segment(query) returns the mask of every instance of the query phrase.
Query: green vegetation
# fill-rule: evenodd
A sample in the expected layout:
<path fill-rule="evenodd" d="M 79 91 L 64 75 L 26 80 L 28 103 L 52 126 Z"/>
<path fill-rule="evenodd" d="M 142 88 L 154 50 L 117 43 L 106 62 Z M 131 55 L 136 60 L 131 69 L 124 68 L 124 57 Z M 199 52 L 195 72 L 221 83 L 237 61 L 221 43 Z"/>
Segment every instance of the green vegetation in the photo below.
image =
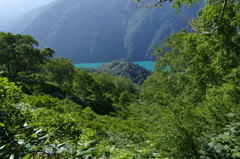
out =
<path fill-rule="evenodd" d="M 98 73 L 102 73 L 104 72 L 109 74 L 113 76 L 118 76 L 127 78 L 131 79 L 134 83 L 140 85 L 144 83 L 144 79 L 145 81 L 150 74 L 151 76 L 151 71 L 148 70 L 142 67 L 137 64 L 134 64 L 130 62 L 120 61 L 115 60 L 115 61 L 110 62 L 99 66 L 97 69 L 89 68 L 82 68 L 85 70 L 90 73 L 94 73 L 94 72 Z"/>
<path fill-rule="evenodd" d="M 165 39 L 164 45 L 155 47 L 155 55 L 157 59 L 155 63 L 155 70 L 139 88 L 129 79 L 119 76 L 113 76 L 106 73 L 91 73 L 74 67 L 69 59 L 63 58 L 50 58 L 53 52 L 51 48 L 47 49 L 44 60 L 28 67 L 21 61 L 21 71 L 15 71 L 17 59 L 12 57 L 19 56 L 27 62 L 36 56 L 23 56 L 25 51 L 18 51 L 16 42 L 1 45 L 0 52 L 10 59 L 11 70 L 15 73 L 14 77 L 7 69 L 6 60 L 0 60 L 1 71 L 0 84 L 0 158 L 91 158 L 131 159 L 136 158 L 144 159 L 151 158 L 239 158 L 240 154 L 239 145 L 240 124 L 239 95 L 240 64 L 239 57 L 240 43 L 239 24 L 239 1 L 212 1 L 206 3 L 198 15 L 198 20 L 193 21 L 194 32 L 190 33 L 183 29 L 180 33 L 174 33 Z M 35 49 L 28 45 L 31 41 L 37 42 L 28 35 L 27 40 L 22 43 L 30 55 Z M 8 37 L 21 36 L 8 33 L 1 33 L 0 40 L 8 42 Z M 102 67 L 111 70 L 123 62 L 115 61 Z M 163 56 L 163 47 L 168 51 Z M 130 68 L 130 64 L 125 66 Z M 163 70 L 168 67 L 168 71 Z"/>
<path fill-rule="evenodd" d="M 53 49 L 48 48 L 44 48 L 44 50 L 39 50 L 34 46 L 38 46 L 38 42 L 30 36 L 28 35 L 22 35 L 18 34 L 16 35 L 9 33 L 5 33 L 1 32 L 0 35 L 1 42 L 0 45 L 1 50 L 0 51 L 0 63 L 4 66 L 4 70 L 7 72 L 9 79 L 13 80 L 19 77 L 19 73 L 23 72 L 27 73 L 28 72 L 32 72 L 36 67 L 38 65 L 49 59 L 54 53 Z"/>

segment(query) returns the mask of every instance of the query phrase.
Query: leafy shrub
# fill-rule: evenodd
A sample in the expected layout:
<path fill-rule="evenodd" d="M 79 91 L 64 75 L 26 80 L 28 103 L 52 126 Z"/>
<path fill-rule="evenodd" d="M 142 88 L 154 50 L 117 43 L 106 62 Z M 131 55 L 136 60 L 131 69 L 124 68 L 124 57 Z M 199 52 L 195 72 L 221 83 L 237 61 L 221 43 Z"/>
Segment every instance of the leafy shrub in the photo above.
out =
<path fill-rule="evenodd" d="M 240 158 L 240 117 L 235 114 L 228 114 L 228 118 L 232 121 L 227 125 L 226 125 L 222 133 L 218 134 L 212 134 L 204 139 L 205 141 L 202 145 L 200 150 L 201 156 L 200 158 L 204 159 L 209 158 L 216 158 L 235 159 Z"/>

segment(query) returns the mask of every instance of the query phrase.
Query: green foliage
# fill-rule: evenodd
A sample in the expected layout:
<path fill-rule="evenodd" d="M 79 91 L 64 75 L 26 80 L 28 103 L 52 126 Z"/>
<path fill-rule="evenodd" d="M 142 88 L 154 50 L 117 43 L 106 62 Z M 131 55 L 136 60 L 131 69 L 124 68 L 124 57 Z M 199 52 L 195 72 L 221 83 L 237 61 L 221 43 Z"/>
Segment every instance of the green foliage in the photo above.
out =
<path fill-rule="evenodd" d="M 43 146 L 46 139 L 48 135 L 42 129 L 38 129 L 35 125 L 28 125 L 26 120 L 30 117 L 30 113 L 27 105 L 23 103 L 18 103 L 22 101 L 22 97 L 21 90 L 12 83 L 9 83 L 6 78 L 0 78 L 0 94 L 1 98 L 0 117 L 0 158 L 29 158 L 34 150 L 38 150 L 42 146 Z"/>
<path fill-rule="evenodd" d="M 0 63 L 2 65 L 4 65 L 8 73 L 8 77 L 12 80 L 17 77 L 18 77 L 18 73 L 24 71 L 32 71 L 37 68 L 35 67 L 37 66 L 45 61 L 54 54 L 53 50 L 49 48 L 45 48 L 41 51 L 34 47 L 39 45 L 38 44 L 38 43 L 35 39 L 28 35 L 22 35 L 18 34 L 14 35 L 15 34 L 1 32 L 0 35 L 0 39 L 1 43 L 0 48 L 0 56 L 1 54 Z"/>
<path fill-rule="evenodd" d="M 38 109 L 33 110 L 29 111 L 29 106 L 24 103 L 18 103 L 22 101 L 22 97 L 21 90 L 14 85 L 13 83 L 9 83 L 6 78 L 0 78 L 0 88 L 1 98 L 0 139 L 0 158 L 30 158 L 34 156 L 34 158 L 69 158 L 66 156 L 77 157 L 81 157 L 86 158 L 97 156 L 110 156 L 97 151 L 96 152 L 97 147 L 89 147 L 91 142 L 86 142 L 85 140 L 89 140 L 89 136 L 94 136 L 90 134 L 86 136 L 87 132 L 82 133 L 83 137 L 82 138 L 86 143 L 83 144 L 77 143 L 81 146 L 74 147 L 68 142 L 57 144 L 58 143 L 57 139 L 62 138 L 66 140 L 73 140 L 75 143 L 80 140 L 76 139 L 81 131 L 80 126 L 75 124 L 79 123 L 71 119 L 75 114 L 69 118 L 67 117 L 71 114 L 61 115 L 61 114 L 54 117 L 57 109 L 55 107 L 55 111 L 51 111 L 50 105 L 54 106 L 54 103 L 56 106 L 57 99 L 52 98 L 48 96 L 43 96 L 40 98 L 31 99 L 34 97 L 32 97 L 27 100 L 30 104 L 33 104 L 38 107 Z M 36 115 L 38 119 L 45 113 L 44 117 L 44 124 L 39 124 L 43 120 L 39 120 L 34 124 L 27 124 L 27 122 L 33 122 Z M 39 128 L 43 126 L 50 127 L 52 132 L 50 133 L 44 129 Z M 43 108 L 39 108 L 40 106 L 48 108 L 42 111 L 41 116 L 39 113 Z M 47 103 L 50 106 L 46 106 Z M 57 121 L 56 119 L 61 119 Z M 50 115 L 50 111 L 52 114 Z M 88 129 L 84 129 L 85 131 Z M 64 118 L 60 117 L 63 116 Z"/>
<path fill-rule="evenodd" d="M 161 152 L 165 157 L 195 158 L 199 158 L 201 154 L 199 153 L 201 142 L 198 140 L 205 134 L 208 129 L 210 134 L 221 134 L 230 120 L 225 115 L 232 112 L 239 113 L 238 105 L 239 101 L 238 75 L 239 63 L 238 59 L 239 55 L 238 51 L 240 46 L 238 41 L 239 35 L 237 32 L 237 27 L 231 24 L 234 18 L 236 13 L 233 12 L 233 5 L 228 5 L 225 10 L 222 22 L 217 31 L 209 35 L 200 35 L 196 33 L 189 33 L 183 29 L 180 33 L 173 33 L 170 37 L 166 38 L 164 46 L 167 47 L 167 52 L 163 57 L 161 47 L 156 47 L 157 60 L 155 64 L 155 70 L 151 76 L 147 79 L 146 84 L 141 94 L 142 100 L 155 106 L 156 105 L 159 115 L 152 119 L 150 118 L 151 123 L 162 125 L 157 129 L 159 134 L 157 137 L 161 144 L 159 146 Z M 198 28 L 197 32 L 202 34 L 201 29 L 211 29 L 215 26 L 219 19 L 219 13 L 221 10 L 221 5 L 215 6 L 221 1 L 216 1 L 216 3 L 208 3 L 199 13 L 199 20 L 194 21 L 193 25 Z M 209 145 L 209 152 L 215 148 L 213 145 Z M 146 107 L 141 113 L 147 112 Z M 222 154 L 226 151 L 220 148 Z M 153 121 L 158 117 L 157 123 Z M 203 158 L 209 157 L 207 153 Z M 163 71 L 167 67 L 169 71 Z M 221 156 L 210 156 L 216 158 Z"/>
<path fill-rule="evenodd" d="M 1 137 L 2 141 L 6 141 L 4 142 L 0 142 L 1 148 L 0 157 L 3 158 L 28 158 L 32 156 L 43 156 L 44 152 L 41 152 L 49 135 L 47 134 L 46 130 L 42 129 L 38 129 L 38 127 L 34 125 L 30 125 L 24 124 L 22 127 L 22 125 L 17 128 L 18 132 L 14 134 L 10 134 L 10 132 L 6 132 L 4 133 L 8 134 L 8 138 L 11 138 L 7 140 L 3 137 Z M 9 126 L 7 126 L 1 125 L 1 129 L 2 128 L 6 131 L 7 128 L 9 130 Z M 11 141 L 8 140 L 12 139 L 11 140 Z"/>
<path fill-rule="evenodd" d="M 239 158 L 240 156 L 239 151 L 240 153 L 239 144 L 239 139 L 240 129 L 239 116 L 238 116 L 235 114 L 229 114 L 226 116 L 230 119 L 229 124 L 225 125 L 225 126 L 222 133 L 216 134 L 215 133 L 207 135 L 202 139 L 204 142 L 202 145 L 200 152 L 201 156 L 200 158 Z"/>
<path fill-rule="evenodd" d="M 80 99 L 80 104 L 86 107 L 86 106 L 90 106 L 96 112 L 100 114 L 108 114 L 113 111 L 114 111 L 111 98 L 105 95 L 103 91 L 104 91 L 104 87 L 103 90 L 101 84 L 100 84 L 93 79 L 91 75 L 89 75 L 86 71 L 82 70 L 78 70 L 75 75 L 73 83 L 73 89 L 74 95 Z"/>
<path fill-rule="evenodd" d="M 124 78 L 125 77 L 115 77 L 114 79 L 113 77 L 113 82 L 115 85 L 119 93 L 127 91 L 133 94 L 134 94 L 138 93 L 136 91 L 136 87 L 135 87 L 133 82 L 132 81 L 132 80 Z"/>
<path fill-rule="evenodd" d="M 0 119 L 1 127 L 0 131 L 1 135 L 0 134 L 1 141 L 0 139 L 1 148 L 8 147 L 10 147 L 9 150 L 1 154 L 0 155 L 3 155 L 10 156 L 16 147 L 13 146 L 15 145 L 10 143 L 14 140 L 14 136 L 18 131 L 25 121 L 25 119 L 20 110 L 16 108 L 16 104 L 20 102 L 22 98 L 21 92 L 22 91 L 13 84 L 15 83 L 9 83 L 7 79 L 5 78 L 0 78 L 0 105 L 1 103 L 0 112 Z"/>
<path fill-rule="evenodd" d="M 40 95 L 38 96 L 29 96 L 26 101 L 27 103 L 31 105 L 35 108 L 50 108 L 48 109 L 56 107 L 59 104 L 57 103 L 58 101 L 57 99 L 50 96 L 51 95 L 46 95 L 40 96 Z"/>
<path fill-rule="evenodd" d="M 57 97 L 61 99 L 64 99 L 66 94 L 67 94 L 69 90 L 67 91 L 64 90 L 66 89 L 66 85 L 64 85 L 65 87 L 61 87 L 57 84 L 52 82 L 45 81 L 41 79 L 37 79 L 39 78 L 43 78 L 41 74 L 34 74 L 30 75 L 25 75 L 27 76 L 20 75 L 21 79 L 18 80 L 22 82 L 18 84 L 22 87 L 23 92 L 30 95 L 39 94 L 43 93 L 52 95 L 53 97 Z"/>
<path fill-rule="evenodd" d="M 1 110 L 3 113 L 6 109 L 6 112 L 9 108 L 10 107 L 14 105 L 15 104 L 16 104 L 21 101 L 22 98 L 21 91 L 16 85 L 15 87 L 15 84 L 11 82 L 10 84 L 7 79 L 8 78 L 0 78 L 1 82 L 0 81 L 1 86 L 0 88 L 1 92 L 0 90 L 1 95 L 0 96 L 1 96 L 0 100 L 1 104 Z"/>
<path fill-rule="evenodd" d="M 100 73 L 104 72 L 110 74 L 111 76 L 124 77 L 132 80 L 135 84 L 142 85 L 149 75 L 151 75 L 151 71 L 148 70 L 136 64 L 134 64 L 130 62 L 120 61 L 115 60 L 102 65 L 101 65 L 96 69 L 86 68 L 82 68 L 85 70 L 90 73 L 95 73 L 93 72 Z"/>
<path fill-rule="evenodd" d="M 45 75 L 47 79 L 47 80 L 58 83 L 61 87 L 64 83 L 69 83 L 73 80 L 75 69 L 74 71 L 74 66 L 71 61 L 65 58 L 61 57 L 62 58 L 55 58 L 50 60 L 44 65 L 43 66 L 43 72 Z"/>
<path fill-rule="evenodd" d="M 155 65 L 155 70 L 147 79 L 144 85 L 138 88 L 140 92 L 139 98 L 132 80 L 119 76 L 115 77 L 105 73 L 87 73 L 86 71 L 74 68 L 70 61 L 64 58 L 48 59 L 51 50 L 45 50 L 46 55 L 43 61 L 48 60 L 38 72 L 31 68 L 18 72 L 18 80 L 22 82 L 23 90 L 29 94 L 23 96 L 20 88 L 16 87 L 14 83 L 10 83 L 6 78 L 0 78 L 0 158 L 7 158 L 68 158 L 181 158 L 239 158 L 239 97 L 240 93 L 239 84 L 240 71 L 239 54 L 240 47 L 239 43 L 238 22 L 235 18 L 239 15 L 235 7 L 239 3 L 230 1 L 230 5 L 225 8 L 222 23 L 217 30 L 210 35 L 204 35 L 198 34 L 202 28 L 211 30 L 218 21 L 218 13 L 222 7 L 215 7 L 221 1 L 210 1 L 199 13 L 199 20 L 195 20 L 193 24 L 197 29 L 197 33 L 189 33 L 185 30 L 173 34 L 165 40 L 166 54 L 162 55 L 163 51 L 160 46 L 155 48 L 155 54 L 157 58 Z M 138 78 L 139 73 L 135 67 L 122 62 L 115 61 L 101 67 L 111 70 L 121 74 L 118 70 L 127 70 L 124 75 Z M 13 40 L 14 35 L 9 34 L 4 40 Z M 24 52 L 25 45 L 16 49 L 20 52 Z M 48 76 L 43 77 L 44 73 Z M 14 46 L 9 44 L 10 48 Z"/>
<path fill-rule="evenodd" d="M 143 80 L 144 80 L 152 73 L 148 70 L 147 70 L 144 68 L 135 64 L 129 62 L 119 61 L 112 61 L 112 62 L 104 64 L 98 67 L 98 69 L 104 72 L 106 72 L 114 76 L 121 76 L 126 78 L 130 78 L 134 83 L 138 83 L 142 79 Z M 141 83 L 139 83 L 139 84 L 143 84 Z"/>

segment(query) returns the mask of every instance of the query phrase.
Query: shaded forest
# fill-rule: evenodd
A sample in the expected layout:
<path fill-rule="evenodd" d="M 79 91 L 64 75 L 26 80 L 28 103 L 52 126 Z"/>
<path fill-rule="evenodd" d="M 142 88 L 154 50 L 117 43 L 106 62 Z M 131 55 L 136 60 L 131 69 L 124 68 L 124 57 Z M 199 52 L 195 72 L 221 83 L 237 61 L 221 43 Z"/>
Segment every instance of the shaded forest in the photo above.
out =
<path fill-rule="evenodd" d="M 123 62 L 114 61 L 101 67 L 101 72 L 86 70 L 76 68 L 68 58 L 53 58 L 55 51 L 48 47 L 37 49 L 38 43 L 32 36 L 0 32 L 0 39 L 0 124 L 0 158 L 42 158 L 125 159 L 144 159 L 157 158 L 161 159 L 174 158 L 240 158 L 239 138 L 240 130 L 239 103 L 240 87 L 239 83 L 240 75 L 240 36 L 239 32 L 240 20 L 240 1 L 222 0 L 218 1 L 212 0 L 205 2 L 204 6 L 198 13 L 198 18 L 191 21 L 192 32 L 183 29 L 179 32 L 175 32 L 166 38 L 163 45 L 155 46 L 154 53 L 156 58 L 155 69 L 141 85 L 134 84 L 133 79 L 120 76 L 121 72 L 114 71 L 114 67 L 121 68 L 128 67 L 128 72 L 137 72 L 142 69 Z M 171 2 L 176 10 L 184 3 L 190 4 L 194 1 L 180 1 L 176 0 Z M 157 2 L 155 6 L 162 4 Z M 129 71 L 132 66 L 133 71 Z"/>

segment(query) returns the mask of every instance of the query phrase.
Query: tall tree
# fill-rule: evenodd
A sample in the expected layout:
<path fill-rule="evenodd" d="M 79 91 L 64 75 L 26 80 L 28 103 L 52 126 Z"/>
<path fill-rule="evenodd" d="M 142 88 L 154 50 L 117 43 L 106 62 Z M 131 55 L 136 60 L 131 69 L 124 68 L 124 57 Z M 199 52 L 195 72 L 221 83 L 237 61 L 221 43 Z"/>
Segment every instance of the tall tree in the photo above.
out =
<path fill-rule="evenodd" d="M 54 50 L 51 50 L 53 49 L 47 47 L 42 50 L 37 49 L 36 46 L 38 46 L 38 42 L 32 37 L 28 35 L 24 35 L 16 34 L 16 35 L 9 33 L 0 32 L 0 64 L 4 65 L 8 73 L 8 76 L 10 80 L 12 80 L 17 77 L 18 77 L 18 73 L 24 71 L 33 71 L 34 68 L 45 61 L 54 54 Z"/>
<path fill-rule="evenodd" d="M 99 114 L 109 114 L 109 113 L 114 111 L 113 105 L 112 107 L 113 102 L 110 97 L 107 96 L 104 91 L 105 90 L 104 85 L 99 81 L 95 81 L 93 77 L 84 70 L 77 70 L 74 77 L 73 85 L 73 89 L 74 95 L 80 99 L 81 101 L 82 106 L 90 106 L 93 110 L 95 112 Z"/>
<path fill-rule="evenodd" d="M 54 58 L 50 60 L 44 65 L 43 66 L 43 72 L 46 73 L 48 80 L 56 82 L 61 86 L 65 83 L 71 83 L 74 77 L 75 69 L 74 71 L 74 66 L 71 61 L 63 57 L 59 58 Z"/>
<path fill-rule="evenodd" d="M 166 155 L 166 157 L 187 158 L 199 158 L 201 146 L 200 138 L 207 134 L 220 134 L 229 121 L 226 115 L 232 112 L 239 114 L 239 78 L 240 64 L 239 59 L 240 41 L 240 36 L 238 31 L 239 25 L 239 9 L 235 8 L 240 5 L 238 1 L 224 1 L 207 1 L 205 5 L 198 14 L 198 20 L 194 20 L 191 24 L 194 28 L 194 33 L 189 33 L 183 30 L 179 33 L 174 33 L 164 41 L 167 48 L 167 53 L 163 56 L 160 47 L 156 48 L 156 52 L 161 54 L 155 64 L 155 70 L 151 76 L 147 79 L 146 86 L 142 94 L 146 102 L 158 106 L 160 110 L 160 119 L 157 124 L 160 125 L 159 129 L 159 140 L 163 143 L 160 148 Z M 167 67 L 168 71 L 162 70 Z M 225 13 L 219 14 L 223 11 Z"/>

